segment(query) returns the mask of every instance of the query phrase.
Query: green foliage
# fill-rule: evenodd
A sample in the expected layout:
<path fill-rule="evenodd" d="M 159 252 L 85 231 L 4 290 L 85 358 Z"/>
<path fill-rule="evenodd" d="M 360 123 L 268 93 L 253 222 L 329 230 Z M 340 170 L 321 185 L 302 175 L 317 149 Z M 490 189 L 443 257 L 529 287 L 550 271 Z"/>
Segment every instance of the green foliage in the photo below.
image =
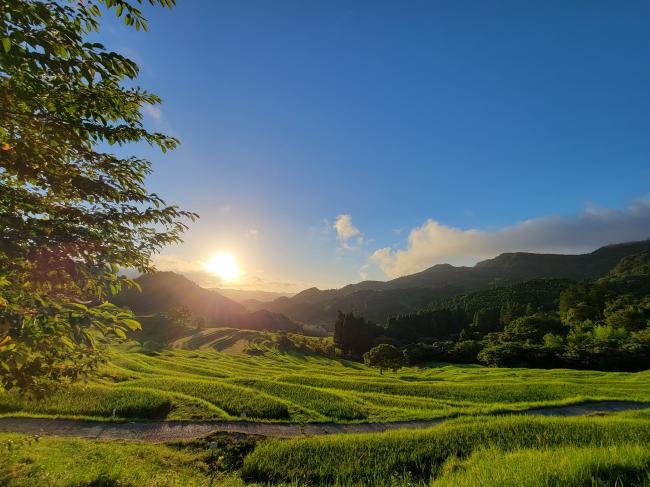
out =
<path fill-rule="evenodd" d="M 416 314 L 395 317 L 389 320 L 387 334 L 394 343 L 403 347 L 411 364 L 430 361 L 477 362 L 493 366 L 552 367 L 571 367 L 610 370 L 643 370 L 650 367 L 650 347 L 648 343 L 650 332 L 650 276 L 647 272 L 650 253 L 646 251 L 637 256 L 627 256 L 605 278 L 573 284 L 566 280 L 546 279 L 531 281 L 512 286 L 481 291 L 438 302 L 429 309 Z"/>
<path fill-rule="evenodd" d="M 633 278 L 636 276 L 644 276 L 650 274 L 650 251 L 644 251 L 624 257 L 609 271 L 609 276 L 619 279 L 624 278 Z"/>
<path fill-rule="evenodd" d="M 0 35 L 3 47 L 0 51 L 0 159 L 0 384 L 7 388 L 17 387 L 41 393 L 47 382 L 73 380 L 95 367 L 101 357 L 101 349 L 109 337 L 124 338 L 126 331 L 139 326 L 131 315 L 105 302 L 131 281 L 117 274 L 119 268 L 151 269 L 150 256 L 165 245 L 178 242 L 186 220 L 197 216 L 166 204 L 160 197 L 147 191 L 143 183 L 152 168 L 148 160 L 136 157 L 121 157 L 109 151 L 111 146 L 145 142 L 164 151 L 174 148 L 179 141 L 163 134 L 148 131 L 142 124 L 142 107 L 159 103 L 158 97 L 132 85 L 139 72 L 136 63 L 89 40 L 89 36 L 99 30 L 100 5 L 121 17 L 128 26 L 146 30 L 146 22 L 138 6 L 143 1 L 105 0 L 70 3 L 15 0 L 1 2 Z M 147 0 L 148 4 L 172 7 L 174 0 Z"/>
<path fill-rule="evenodd" d="M 615 310 L 608 314 L 605 321 L 610 326 L 616 328 L 622 328 L 629 331 L 635 331 L 643 329 L 647 326 L 647 320 L 645 310 L 638 306 L 627 306 L 623 308 Z"/>
<path fill-rule="evenodd" d="M 472 328 L 482 332 L 498 331 L 501 320 L 501 308 L 482 308 L 475 311 L 472 322 Z"/>
<path fill-rule="evenodd" d="M 382 328 L 366 321 L 363 317 L 357 316 L 353 313 L 343 313 L 339 311 L 337 319 L 334 328 L 334 343 L 344 351 L 348 355 L 354 357 L 361 357 L 365 352 L 371 348 L 375 339 L 382 334 L 383 330 Z"/>
<path fill-rule="evenodd" d="M 379 368 L 380 374 L 383 373 L 383 369 L 389 369 L 395 372 L 400 368 L 406 365 L 406 358 L 404 352 L 392 345 L 388 344 L 381 344 L 371 349 L 363 355 L 364 363 L 369 366 Z"/>
<path fill-rule="evenodd" d="M 468 316 L 472 316 L 477 312 L 485 312 L 489 310 L 499 310 L 510 305 L 524 306 L 522 312 L 526 311 L 526 306 L 529 302 L 534 310 L 549 310 L 555 308 L 561 292 L 571 286 L 574 282 L 567 279 L 534 279 L 508 286 L 502 286 L 473 292 L 434 302 L 429 308 L 434 309 L 449 309 L 458 308 L 463 310 Z M 507 324 L 510 320 L 501 322 Z"/>

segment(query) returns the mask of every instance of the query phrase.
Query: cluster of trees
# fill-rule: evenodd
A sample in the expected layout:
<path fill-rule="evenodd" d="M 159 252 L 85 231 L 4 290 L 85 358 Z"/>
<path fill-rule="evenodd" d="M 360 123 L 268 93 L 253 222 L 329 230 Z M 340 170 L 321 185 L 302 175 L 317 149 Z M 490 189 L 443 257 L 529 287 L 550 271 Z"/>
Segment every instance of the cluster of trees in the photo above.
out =
<path fill-rule="evenodd" d="M 642 370 L 650 367 L 650 251 L 623 259 L 605 278 L 579 283 L 555 279 L 535 280 L 509 287 L 482 291 L 439 302 L 419 313 L 391 318 L 385 328 L 374 325 L 357 316 L 340 314 L 335 327 L 335 342 L 348 356 L 357 357 L 382 342 L 402 348 L 411 364 L 426 361 L 472 362 L 496 366 L 565 367 L 612 370 Z"/>
<path fill-rule="evenodd" d="M 385 334 L 385 330 L 380 326 L 371 323 L 362 317 L 358 316 L 353 313 L 343 313 L 339 310 L 334 328 L 334 343 L 342 350 L 345 355 L 358 359 L 378 342 L 383 343 L 381 337 Z"/>
<path fill-rule="evenodd" d="M 328 337 L 324 337 L 308 336 L 301 333 L 281 332 L 269 333 L 268 335 L 274 337 L 267 346 L 276 348 L 281 352 L 286 353 L 290 353 L 294 352 L 307 355 L 317 355 L 331 358 L 335 358 L 339 356 L 340 351 Z"/>
<path fill-rule="evenodd" d="M 132 332 L 131 336 L 137 340 L 151 342 L 156 342 L 162 345 L 177 339 L 193 332 L 199 331 L 205 327 L 205 320 L 201 317 L 195 317 L 188 307 L 175 307 L 149 316 L 140 317 L 141 329 Z"/>
<path fill-rule="evenodd" d="M 151 256 L 166 245 L 179 242 L 181 234 L 197 215 L 167 204 L 143 184 L 152 167 L 148 160 L 112 150 L 118 146 L 144 142 L 165 152 L 179 144 L 175 138 L 147 130 L 143 124 L 143 108 L 160 103 L 160 98 L 137 86 L 138 66 L 131 60 L 94 41 L 103 15 L 113 14 L 138 31 L 147 28 L 141 5 L 172 7 L 175 0 L 91 0 L 75 2 L 47 2 L 32 0 L 1 1 L 0 6 L 0 387 L 42 392 L 52 383 L 73 380 L 95 368 L 103 356 L 102 351 L 110 338 L 125 338 L 126 332 L 140 327 L 131 313 L 108 302 L 121 288 L 135 284 L 117 271 L 121 268 L 134 268 L 144 272 L 152 270 Z"/>

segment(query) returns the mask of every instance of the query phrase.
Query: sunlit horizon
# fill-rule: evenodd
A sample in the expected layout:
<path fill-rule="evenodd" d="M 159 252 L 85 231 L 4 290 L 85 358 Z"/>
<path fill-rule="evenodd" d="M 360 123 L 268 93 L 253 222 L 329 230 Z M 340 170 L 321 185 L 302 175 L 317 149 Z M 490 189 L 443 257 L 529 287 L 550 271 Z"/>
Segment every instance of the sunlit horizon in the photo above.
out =
<path fill-rule="evenodd" d="M 221 252 L 214 255 L 203 265 L 203 269 L 207 272 L 215 275 L 224 281 L 230 283 L 235 282 L 242 272 L 236 257 L 232 254 L 227 252 Z"/>
<path fill-rule="evenodd" d="M 424 2 L 405 7 L 398 2 L 351 6 L 328 2 L 282 8 L 262 2 L 226 5 L 220 2 L 184 2 L 172 11 L 147 8 L 152 29 L 147 35 L 122 29 L 120 19 L 105 18 L 108 28 L 96 37 L 107 46 L 128 46 L 127 55 L 146 62 L 138 79 L 165 102 L 145 110 L 143 123 L 156 131 L 169 132 L 181 141 L 179 148 L 162 156 L 143 147 L 140 155 L 150 157 L 155 169 L 148 181 L 152 192 L 201 216 L 183 236 L 183 244 L 164 249 L 170 265 L 158 264 L 158 270 L 175 270 L 210 286 L 219 286 L 217 273 L 203 273 L 203 265 L 216 252 L 233 252 L 243 269 L 233 282 L 240 288 L 296 292 L 313 286 L 326 290 L 365 280 L 386 280 L 418 272 L 437 264 L 471 265 L 504 252 L 583 253 L 614 242 L 648 239 L 648 89 L 650 71 L 644 57 L 649 38 L 646 3 L 623 9 L 612 3 L 598 2 L 576 32 L 575 20 L 586 15 L 580 3 L 552 8 L 543 3 L 497 9 L 488 5 Z M 170 30 L 185 41 L 179 44 L 169 37 Z"/>

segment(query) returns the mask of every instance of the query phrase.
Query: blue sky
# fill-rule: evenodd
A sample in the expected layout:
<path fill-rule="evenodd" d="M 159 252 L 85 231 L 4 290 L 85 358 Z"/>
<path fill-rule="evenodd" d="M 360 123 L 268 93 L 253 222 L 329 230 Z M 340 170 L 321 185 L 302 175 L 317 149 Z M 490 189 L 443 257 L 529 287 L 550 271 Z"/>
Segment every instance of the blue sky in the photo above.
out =
<path fill-rule="evenodd" d="M 367 277 L 381 279 L 415 271 L 443 261 L 466 265 L 507 250 L 581 252 L 612 242 L 650 237 L 650 28 L 649 1 L 448 2 L 222 1 L 179 0 L 175 10 L 147 10 L 150 33 L 131 32 L 111 20 L 101 37 L 108 47 L 128 55 L 141 64 L 141 85 L 163 97 L 164 105 L 146 115 L 148 125 L 181 138 L 181 148 L 165 156 L 137 147 L 155 162 L 149 188 L 203 217 L 187 234 L 183 245 L 165 250 L 158 266 L 192 273 L 216 251 L 236 254 L 246 275 L 231 287 L 296 290 L 308 286 L 335 287 Z"/>

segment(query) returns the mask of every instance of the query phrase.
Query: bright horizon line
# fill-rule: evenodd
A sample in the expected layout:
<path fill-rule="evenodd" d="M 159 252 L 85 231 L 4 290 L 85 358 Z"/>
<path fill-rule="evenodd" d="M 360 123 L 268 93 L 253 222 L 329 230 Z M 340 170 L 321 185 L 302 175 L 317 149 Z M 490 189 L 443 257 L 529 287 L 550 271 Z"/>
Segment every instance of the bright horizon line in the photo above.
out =
<path fill-rule="evenodd" d="M 598 246 L 592 249 L 581 252 L 546 252 L 512 251 L 500 252 L 491 257 L 478 260 L 475 263 L 466 265 L 456 265 L 444 262 L 436 263 L 412 274 L 406 274 L 395 278 L 379 279 L 362 279 L 357 281 L 349 282 L 333 287 L 319 286 L 318 284 L 308 285 L 298 288 L 294 291 L 287 291 L 275 289 L 267 289 L 247 287 L 238 287 L 236 280 L 224 282 L 220 284 L 216 283 L 208 284 L 202 282 L 197 271 L 191 271 L 169 270 L 157 269 L 162 272 L 174 272 L 182 275 L 201 287 L 209 290 L 275 294 L 289 297 L 298 294 L 303 291 L 314 288 L 322 291 L 331 290 L 337 290 L 349 285 L 353 285 L 365 282 L 386 282 L 403 277 L 419 273 L 440 265 L 450 265 L 457 268 L 467 267 L 472 268 L 478 264 L 487 260 L 492 260 L 502 255 L 517 253 L 545 255 L 584 255 L 592 253 L 601 248 L 650 240 L 649 239 L 631 240 L 616 242 Z M 206 278 L 214 278 L 215 276 L 208 272 L 204 271 L 207 275 Z"/>

